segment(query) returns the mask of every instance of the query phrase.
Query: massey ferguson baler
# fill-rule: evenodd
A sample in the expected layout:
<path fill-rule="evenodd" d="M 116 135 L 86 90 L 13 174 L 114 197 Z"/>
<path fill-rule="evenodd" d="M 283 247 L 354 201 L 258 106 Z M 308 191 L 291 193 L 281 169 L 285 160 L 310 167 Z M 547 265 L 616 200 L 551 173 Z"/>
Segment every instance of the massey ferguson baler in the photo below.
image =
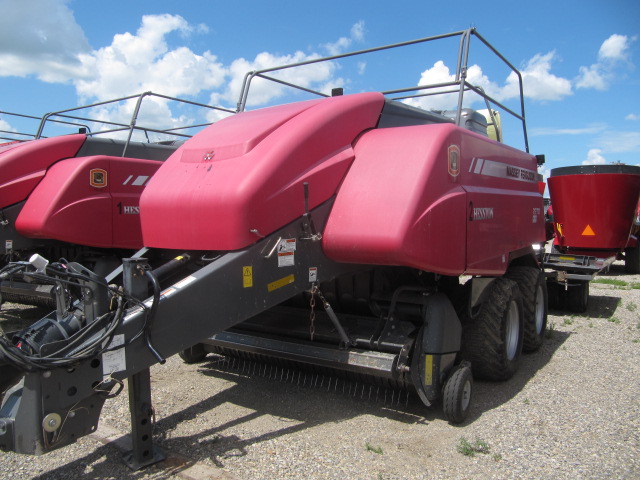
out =
<path fill-rule="evenodd" d="M 121 391 L 123 379 L 129 379 L 134 448 L 127 462 L 136 469 L 162 458 L 153 446 L 149 367 L 178 352 L 188 362 L 203 358 L 208 352 L 283 358 L 292 362 L 346 371 L 394 387 L 416 391 L 426 406 L 441 398 L 446 419 L 462 422 L 469 411 L 474 377 L 505 381 L 516 371 L 523 348 L 532 351 L 540 347 L 546 323 L 546 285 L 532 245 L 545 241 L 543 201 L 538 189 L 538 158 L 489 138 L 485 118 L 463 107 L 463 93 L 471 90 L 491 106 L 487 115 L 495 128 L 497 103 L 465 79 L 469 43 L 474 36 L 489 45 L 474 29 L 410 42 L 414 44 L 449 37 L 460 37 L 458 74 L 450 86 L 459 94 L 457 111 L 453 114 L 416 109 L 377 92 L 335 96 L 238 113 L 210 126 L 186 142 L 160 166 L 140 198 L 141 228 L 148 260 L 174 251 L 174 259 L 152 270 L 144 258 L 124 259 L 124 288 L 108 287 L 102 278 L 78 264 L 34 260 L 34 267 L 24 266 L 23 275 L 46 279 L 57 284 L 58 311 L 24 330 L 0 338 L 3 356 L 0 419 L 0 449 L 37 455 L 68 444 L 96 429 L 103 402 Z M 239 104 L 242 111 L 251 79 L 268 77 L 272 70 L 250 73 Z M 419 96 L 434 86 L 413 87 Z M 458 280 L 463 274 L 470 278 L 463 286 Z M 524 123 L 524 110 L 515 116 Z"/>
<path fill-rule="evenodd" d="M 182 128 L 160 130 L 142 126 L 137 120 L 143 99 L 148 98 L 186 102 L 148 92 L 140 95 L 99 103 L 100 107 L 129 100 L 138 100 L 130 124 L 107 122 L 110 130 L 87 134 L 88 127 L 82 127 L 84 132 L 47 138 L 42 136 L 46 123 L 80 126 L 101 122 L 76 116 L 95 104 L 44 115 L 34 140 L 0 143 L 0 268 L 13 261 L 27 261 L 35 252 L 49 259 L 65 258 L 82 263 L 104 276 L 120 265 L 122 257 L 132 255 L 143 246 L 139 217 L 139 197 L 151 177 L 163 161 L 167 159 L 188 136 Z M 19 274 L 1 280 L 0 301 L 17 302 L 56 307 L 52 284 L 27 281 Z M 133 130 L 160 134 L 167 140 L 157 143 L 131 141 Z M 108 133 L 128 132 L 129 139 L 107 138 Z M 209 109 L 218 108 L 200 105 Z"/>

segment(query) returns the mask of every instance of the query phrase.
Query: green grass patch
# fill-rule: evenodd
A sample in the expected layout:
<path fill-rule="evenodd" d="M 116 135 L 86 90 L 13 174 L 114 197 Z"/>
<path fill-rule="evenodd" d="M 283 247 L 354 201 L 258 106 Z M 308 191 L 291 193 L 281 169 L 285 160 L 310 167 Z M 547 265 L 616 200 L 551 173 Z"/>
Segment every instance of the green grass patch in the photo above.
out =
<path fill-rule="evenodd" d="M 365 446 L 366 450 L 381 455 L 384 453 L 382 447 L 376 446 L 374 446 L 368 442 L 366 442 Z"/>
<path fill-rule="evenodd" d="M 591 281 L 594 283 L 605 284 L 617 286 L 629 286 L 629 283 L 625 281 L 617 279 L 605 278 L 597 278 Z"/>
<path fill-rule="evenodd" d="M 466 456 L 473 457 L 477 453 L 487 454 L 490 453 L 490 447 L 488 443 L 481 439 L 476 439 L 474 443 L 470 443 L 465 437 L 461 437 L 459 443 L 457 447 L 457 451 L 462 454 Z"/>

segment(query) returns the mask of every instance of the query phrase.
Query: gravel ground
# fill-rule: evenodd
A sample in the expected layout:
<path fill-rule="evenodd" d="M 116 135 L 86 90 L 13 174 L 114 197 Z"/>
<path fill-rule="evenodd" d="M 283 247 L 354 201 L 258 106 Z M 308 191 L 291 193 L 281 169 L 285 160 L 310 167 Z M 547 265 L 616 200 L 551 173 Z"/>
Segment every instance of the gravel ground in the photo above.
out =
<path fill-rule="evenodd" d="M 226 479 L 481 479 L 640 479 L 640 365 L 640 290 L 592 282 L 588 312 L 580 316 L 563 311 L 550 311 L 547 341 L 538 352 L 524 356 L 520 370 L 510 381 L 502 383 L 476 382 L 470 418 L 461 426 L 448 425 L 439 408 L 427 409 L 412 397 L 384 401 L 383 392 L 369 396 L 369 387 L 336 388 L 326 380 L 297 377 L 290 371 L 267 372 L 264 376 L 249 374 L 256 368 L 250 364 L 221 368 L 215 356 L 198 365 L 186 365 L 174 356 L 163 366 L 152 367 L 152 388 L 157 416 L 156 442 L 169 452 L 169 460 L 135 473 L 120 462 L 129 429 L 127 394 L 106 403 L 98 432 L 69 447 L 36 458 L 0 452 L 0 476 L 4 479 Z M 40 310 L 4 304 L 0 313 L 0 325 L 7 330 L 26 317 L 39 318 Z M 626 276 L 618 263 L 602 278 L 640 283 L 640 275 Z M 481 451 L 472 456 L 459 453 L 463 438 Z"/>

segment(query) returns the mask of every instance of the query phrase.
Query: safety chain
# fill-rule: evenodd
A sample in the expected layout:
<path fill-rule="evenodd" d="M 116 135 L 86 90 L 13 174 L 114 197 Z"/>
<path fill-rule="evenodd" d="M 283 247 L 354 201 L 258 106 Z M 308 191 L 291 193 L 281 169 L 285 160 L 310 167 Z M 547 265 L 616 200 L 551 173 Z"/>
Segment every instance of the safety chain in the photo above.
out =
<path fill-rule="evenodd" d="M 311 295 L 310 302 L 310 340 L 313 341 L 315 332 L 315 316 L 316 318 L 315 310 L 315 306 L 316 302 L 315 297 L 316 293 L 320 293 L 318 287 L 316 283 L 314 283 L 310 291 Z"/>

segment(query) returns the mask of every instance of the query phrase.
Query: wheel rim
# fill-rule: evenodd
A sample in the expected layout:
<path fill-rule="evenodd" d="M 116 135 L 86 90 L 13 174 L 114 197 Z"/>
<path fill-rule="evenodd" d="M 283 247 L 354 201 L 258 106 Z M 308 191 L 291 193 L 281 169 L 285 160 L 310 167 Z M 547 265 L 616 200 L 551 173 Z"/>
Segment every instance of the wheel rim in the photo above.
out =
<path fill-rule="evenodd" d="M 471 381 L 467 380 L 464 385 L 462 393 L 461 404 L 462 411 L 466 411 L 469 406 L 471 399 L 471 392 L 472 388 Z"/>
<path fill-rule="evenodd" d="M 541 334 L 544 323 L 544 293 L 542 287 L 538 286 L 536 297 L 535 314 L 535 321 L 536 333 Z"/>
<path fill-rule="evenodd" d="M 519 328 L 519 312 L 517 303 L 515 301 L 511 301 L 509 307 L 506 320 L 506 331 L 505 338 L 507 359 L 512 360 L 516 357 L 518 348 Z"/>

